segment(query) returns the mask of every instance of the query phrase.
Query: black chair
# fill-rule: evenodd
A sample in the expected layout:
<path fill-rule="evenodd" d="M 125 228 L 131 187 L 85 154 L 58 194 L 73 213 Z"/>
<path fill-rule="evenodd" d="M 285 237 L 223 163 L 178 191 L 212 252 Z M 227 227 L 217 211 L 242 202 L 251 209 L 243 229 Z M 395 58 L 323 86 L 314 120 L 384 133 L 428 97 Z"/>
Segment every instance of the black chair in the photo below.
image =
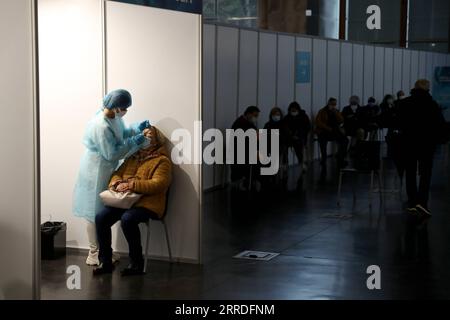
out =
<path fill-rule="evenodd" d="M 165 210 L 161 218 L 159 219 L 150 219 L 145 223 L 147 227 L 147 236 L 145 245 L 145 249 L 144 251 L 145 253 L 144 272 L 146 272 L 150 245 L 149 243 L 150 241 L 150 220 L 157 221 L 161 222 L 164 228 L 167 245 L 169 257 L 169 262 L 172 263 L 173 259 L 172 260 L 172 255 L 170 242 L 168 230 L 167 225 L 165 219 L 167 215 L 168 210 L 169 198 L 170 190 L 171 189 L 167 190 L 166 197 Z"/>
<path fill-rule="evenodd" d="M 359 141 L 355 147 L 353 166 L 349 168 L 344 168 L 340 170 L 340 173 L 338 187 L 338 199 L 337 203 L 339 207 L 341 203 L 341 192 L 344 173 L 350 173 L 354 175 L 365 174 L 370 174 L 371 178 L 369 193 L 369 205 L 372 206 L 372 195 L 374 192 L 374 179 L 376 174 L 378 181 L 380 196 L 380 200 L 383 201 L 382 186 L 383 186 L 381 170 L 381 141 Z M 353 181 L 353 199 L 356 200 L 356 196 Z"/>

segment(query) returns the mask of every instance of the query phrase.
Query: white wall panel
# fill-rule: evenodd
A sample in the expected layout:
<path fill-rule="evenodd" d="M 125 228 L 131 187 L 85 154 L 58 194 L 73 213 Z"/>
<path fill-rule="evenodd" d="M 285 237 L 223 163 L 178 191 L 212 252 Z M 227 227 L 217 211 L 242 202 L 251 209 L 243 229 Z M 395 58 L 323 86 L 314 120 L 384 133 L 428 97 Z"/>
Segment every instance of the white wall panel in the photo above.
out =
<path fill-rule="evenodd" d="M 426 52 L 424 51 L 420 51 L 419 54 L 419 67 L 418 78 L 427 78 L 427 73 L 426 62 L 427 64 L 426 58 L 427 60 Z"/>
<path fill-rule="evenodd" d="M 283 35 L 279 35 L 278 40 L 278 70 L 277 75 L 278 79 L 276 87 L 277 87 L 277 106 L 283 110 L 287 110 L 288 105 L 294 100 L 295 92 L 295 37 L 291 36 Z"/>
<path fill-rule="evenodd" d="M 268 118 L 270 111 L 276 104 L 276 92 L 277 70 L 277 34 L 265 33 L 261 32 L 259 40 L 259 69 L 258 92 L 258 106 L 261 110 L 260 119 L 262 120 L 259 124 L 260 127 L 264 125 L 264 121 Z"/>
<path fill-rule="evenodd" d="M 393 81 L 394 75 L 393 71 L 394 67 L 394 50 L 391 48 L 385 48 L 384 69 L 384 86 L 383 88 L 384 94 L 395 94 L 395 90 L 393 88 Z"/>
<path fill-rule="evenodd" d="M 149 118 L 169 139 L 175 129 L 185 129 L 189 131 L 194 141 L 199 138 L 194 131 L 195 122 L 201 120 L 201 37 L 200 33 L 202 24 L 201 16 L 173 11 L 113 2 L 106 2 L 107 38 L 107 75 L 108 91 L 114 88 L 126 87 L 133 94 L 135 109 L 131 109 L 126 119 L 131 122 Z M 173 166 L 173 174 L 167 219 L 174 257 L 187 261 L 198 262 L 200 258 L 200 224 L 201 216 L 200 195 L 202 191 L 201 166 L 197 164 L 192 164 L 192 159 L 187 159 L 188 163 Z M 151 222 L 152 232 L 150 249 L 151 255 L 167 257 L 167 248 L 161 223 Z M 118 232 L 117 246 L 121 252 L 128 248 L 122 232 Z M 237 52 L 233 52 L 233 58 L 237 60 Z M 171 144 L 175 141 L 168 144 L 171 152 Z M 236 84 L 237 78 L 231 84 Z M 236 105 L 236 95 L 233 103 Z"/>
<path fill-rule="evenodd" d="M 411 86 L 411 82 L 410 78 L 411 72 L 411 51 L 409 50 L 404 50 L 403 53 L 403 58 L 402 79 L 402 88 L 404 92 L 408 95 L 412 87 Z"/>
<path fill-rule="evenodd" d="M 227 27 L 218 27 L 217 34 L 217 66 L 216 103 L 216 128 L 223 130 L 227 128 L 230 128 L 233 122 L 237 117 L 237 97 L 238 75 L 238 29 Z"/>
<path fill-rule="evenodd" d="M 352 80 L 353 94 L 359 96 L 363 100 L 363 93 L 364 71 L 364 46 L 355 44 L 353 46 L 353 73 Z"/>
<path fill-rule="evenodd" d="M 410 78 L 411 88 L 413 88 L 415 83 L 419 78 L 419 52 L 417 51 L 412 51 L 411 54 L 411 73 Z"/>
<path fill-rule="evenodd" d="M 394 49 L 394 56 L 393 77 L 393 93 L 395 94 L 402 89 L 403 83 L 402 85 L 403 63 L 403 50 L 401 49 Z"/>
<path fill-rule="evenodd" d="M 38 260 L 34 259 L 36 242 L 33 236 L 39 222 L 34 220 L 34 152 L 33 130 L 34 126 L 33 115 L 35 109 L 33 93 L 34 89 L 33 53 L 32 12 L 32 0 L 1 0 L 0 5 L 0 41 L 1 45 L 0 54 L 0 105 L 4 112 L 1 120 L 0 133 L 2 137 L 2 155 L 0 159 L 0 165 L 3 169 L 2 176 L 4 183 L 1 189 L 0 198 L 0 252 L 3 256 L 0 266 L 0 300 L 25 299 L 38 298 L 38 274 L 33 275 Z"/>
<path fill-rule="evenodd" d="M 340 106 L 343 107 L 348 105 L 349 99 L 352 94 L 353 96 L 352 81 L 352 69 L 353 65 L 352 60 L 352 49 L 353 45 L 349 43 L 343 42 L 342 41 L 341 46 L 340 65 L 341 63 L 340 72 Z"/>
<path fill-rule="evenodd" d="M 327 92 L 327 50 L 326 52 L 327 45 L 327 41 L 318 39 L 313 39 L 313 56 L 312 79 L 312 83 L 313 91 L 312 95 L 313 115 L 315 116 L 320 109 L 326 105 L 328 96 L 326 96 Z"/>
<path fill-rule="evenodd" d="M 240 53 L 239 60 L 239 99 L 238 106 L 239 114 L 242 114 L 248 106 L 257 104 L 258 71 L 258 34 L 256 31 L 240 30 L 240 44 L 239 49 Z"/>
<path fill-rule="evenodd" d="M 384 50 L 386 50 L 382 47 L 375 47 L 374 76 L 374 97 L 381 103 L 382 100 L 385 94 L 384 87 L 384 62 L 385 54 Z M 390 94 L 390 89 L 389 92 Z"/>
<path fill-rule="evenodd" d="M 427 52 L 426 55 L 427 56 L 426 63 L 426 69 L 427 75 L 426 73 L 426 78 L 431 81 L 433 78 L 434 71 L 433 60 L 433 53 L 431 52 Z"/>
<path fill-rule="evenodd" d="M 215 96 L 216 54 L 215 50 L 216 46 L 215 40 L 216 28 L 214 25 L 203 24 L 203 76 L 202 78 L 203 86 L 202 90 L 203 94 L 203 113 L 202 117 L 203 123 L 203 130 L 215 127 Z M 203 187 L 205 190 L 214 186 L 214 167 L 209 165 L 203 165 L 202 170 Z"/>
<path fill-rule="evenodd" d="M 296 84 L 295 100 L 299 102 L 302 108 L 306 110 L 309 115 L 312 111 L 312 82 L 306 83 Z M 311 60 L 312 58 L 312 38 L 307 38 L 297 37 L 296 51 L 298 52 L 302 51 L 311 53 Z M 311 71 L 311 78 L 312 76 L 312 69 Z M 311 63 L 311 69 L 312 67 L 312 61 Z"/>
<path fill-rule="evenodd" d="M 362 101 L 365 105 L 367 102 L 369 97 L 372 97 L 374 94 L 374 70 L 375 72 L 374 65 L 374 48 L 373 46 L 365 45 L 364 48 L 364 93 Z"/>
<path fill-rule="evenodd" d="M 337 99 L 339 104 L 340 98 L 340 42 L 336 41 L 328 41 L 327 56 L 327 97 L 333 97 Z"/>
<path fill-rule="evenodd" d="M 72 208 L 72 198 L 81 158 L 85 150 L 82 142 L 86 124 L 102 106 L 103 88 L 103 59 L 101 1 L 93 0 L 70 0 L 66 1 L 52 0 L 39 0 L 39 55 L 40 77 L 40 100 L 41 114 L 40 118 L 41 140 L 41 200 L 42 220 L 65 221 L 67 225 L 67 247 L 89 248 L 84 219 L 73 216 Z M 126 116 L 125 121 L 140 108 L 146 108 L 137 103 Z M 71 134 L 60 134 L 69 128 Z M 60 161 L 63 153 L 65 161 Z"/>

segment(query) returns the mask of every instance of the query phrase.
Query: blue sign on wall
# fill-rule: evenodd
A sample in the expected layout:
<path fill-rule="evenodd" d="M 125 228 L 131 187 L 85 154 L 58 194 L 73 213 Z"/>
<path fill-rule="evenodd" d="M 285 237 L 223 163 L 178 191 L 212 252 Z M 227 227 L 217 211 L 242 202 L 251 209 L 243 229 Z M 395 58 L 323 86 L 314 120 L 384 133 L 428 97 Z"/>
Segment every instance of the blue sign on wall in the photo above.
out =
<path fill-rule="evenodd" d="M 433 97 L 443 110 L 443 113 L 447 121 L 450 121 L 450 67 L 436 67 L 435 70 L 433 80 Z"/>
<path fill-rule="evenodd" d="M 300 52 L 296 52 L 296 83 L 310 83 L 311 81 L 311 54 L 312 53 L 308 52 L 298 51 Z"/>
<path fill-rule="evenodd" d="M 155 7 L 166 9 L 186 12 L 198 14 L 202 14 L 202 0 L 111 0 L 113 1 L 126 3 L 140 5 Z"/>

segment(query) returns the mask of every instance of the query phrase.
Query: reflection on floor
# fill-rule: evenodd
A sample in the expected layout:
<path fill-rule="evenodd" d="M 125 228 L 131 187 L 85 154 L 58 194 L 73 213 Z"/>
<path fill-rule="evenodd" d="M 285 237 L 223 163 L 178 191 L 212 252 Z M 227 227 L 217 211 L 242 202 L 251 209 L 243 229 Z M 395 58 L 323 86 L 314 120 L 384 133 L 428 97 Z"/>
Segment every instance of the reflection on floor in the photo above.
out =
<path fill-rule="evenodd" d="M 440 150 L 435 163 L 431 202 L 433 217 L 428 221 L 417 221 L 403 213 L 404 194 L 384 192 L 384 204 L 380 203 L 378 195 L 374 195 L 372 210 L 368 204 L 369 176 L 360 176 L 356 182 L 357 202 L 353 203 L 351 180 L 345 180 L 341 208 L 336 206 L 337 172 L 331 166 L 326 177 L 322 176 L 316 163 L 299 182 L 300 168 L 295 168 L 290 171 L 289 191 L 268 191 L 256 197 L 238 197 L 229 190 L 207 193 L 204 198 L 204 265 L 200 266 L 152 261 L 146 276 L 122 279 L 117 271 L 111 276 L 92 278 L 91 268 L 84 265 L 84 257 L 72 253 L 62 260 L 42 262 L 42 299 L 389 299 L 450 298 L 450 189 L 448 153 Z M 231 259 L 242 250 L 254 250 L 280 252 L 279 256 L 267 262 Z M 66 266 L 74 264 L 82 267 L 82 290 L 68 290 L 66 286 Z M 367 277 L 366 268 L 371 265 L 378 265 L 381 269 L 381 290 L 368 290 L 366 284 Z M 399 188 L 399 182 L 391 165 L 386 161 L 384 190 Z M 124 260 L 118 268 L 126 266 Z"/>

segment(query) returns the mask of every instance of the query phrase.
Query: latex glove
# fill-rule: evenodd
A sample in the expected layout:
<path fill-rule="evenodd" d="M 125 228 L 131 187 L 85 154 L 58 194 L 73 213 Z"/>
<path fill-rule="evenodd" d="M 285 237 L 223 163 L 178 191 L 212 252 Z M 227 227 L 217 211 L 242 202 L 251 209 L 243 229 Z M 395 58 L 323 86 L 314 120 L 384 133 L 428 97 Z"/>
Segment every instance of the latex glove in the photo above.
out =
<path fill-rule="evenodd" d="M 141 131 L 141 133 L 144 129 L 148 128 L 151 128 L 151 125 L 149 121 L 148 120 L 144 120 L 146 121 L 141 122 L 138 127 L 139 131 Z"/>
<path fill-rule="evenodd" d="M 144 143 L 146 140 L 145 136 L 141 133 L 131 138 L 136 144 L 136 145 L 140 145 Z"/>
<path fill-rule="evenodd" d="M 116 189 L 119 192 L 125 192 L 129 190 L 129 184 L 127 183 L 122 183 L 118 185 Z"/>

